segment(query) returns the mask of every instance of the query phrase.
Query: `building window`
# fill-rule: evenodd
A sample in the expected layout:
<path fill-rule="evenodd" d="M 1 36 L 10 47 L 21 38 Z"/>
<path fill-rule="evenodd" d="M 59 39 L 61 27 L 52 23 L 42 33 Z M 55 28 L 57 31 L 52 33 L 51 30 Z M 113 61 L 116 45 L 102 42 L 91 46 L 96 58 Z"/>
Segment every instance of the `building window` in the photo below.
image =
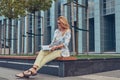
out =
<path fill-rule="evenodd" d="M 51 25 L 50 24 L 50 10 L 48 10 L 47 13 L 47 26 Z"/>
<path fill-rule="evenodd" d="M 38 28 L 41 28 L 41 14 L 42 13 L 38 12 Z"/>
<path fill-rule="evenodd" d="M 115 1 L 116 0 L 103 0 L 103 13 L 104 15 L 113 14 L 114 13 Z"/>
<path fill-rule="evenodd" d="M 88 0 L 89 13 L 89 17 L 91 18 L 94 17 L 94 0 Z"/>
<path fill-rule="evenodd" d="M 58 3 L 58 16 L 62 15 L 61 14 L 61 3 Z"/>

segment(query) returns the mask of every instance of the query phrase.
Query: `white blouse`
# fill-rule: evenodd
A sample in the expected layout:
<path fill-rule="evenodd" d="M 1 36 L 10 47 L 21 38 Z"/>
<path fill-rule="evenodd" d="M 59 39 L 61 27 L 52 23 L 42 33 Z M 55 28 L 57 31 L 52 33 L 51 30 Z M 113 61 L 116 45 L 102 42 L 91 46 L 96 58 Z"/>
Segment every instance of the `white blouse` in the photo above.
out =
<path fill-rule="evenodd" d="M 70 55 L 70 53 L 68 47 L 70 41 L 71 35 L 71 31 L 69 30 L 67 30 L 64 34 L 63 36 L 61 32 L 59 29 L 56 29 L 54 33 L 54 36 L 52 41 L 50 45 L 50 46 L 54 46 L 57 45 L 55 46 L 62 44 L 65 46 L 60 49 L 62 53 L 61 52 L 61 56 L 65 57 L 69 57 Z"/>

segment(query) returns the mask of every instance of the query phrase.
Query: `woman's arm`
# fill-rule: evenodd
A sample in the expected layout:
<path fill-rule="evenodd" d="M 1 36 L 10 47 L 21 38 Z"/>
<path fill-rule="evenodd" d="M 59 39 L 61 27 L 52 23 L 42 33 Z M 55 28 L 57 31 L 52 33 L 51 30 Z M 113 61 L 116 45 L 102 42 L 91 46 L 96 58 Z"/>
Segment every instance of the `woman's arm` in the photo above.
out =
<path fill-rule="evenodd" d="M 59 44 L 61 45 L 53 46 L 51 49 L 51 51 L 53 51 L 57 49 L 60 49 L 65 46 L 63 44 Z"/>
<path fill-rule="evenodd" d="M 64 39 L 62 44 L 54 46 L 53 46 L 51 50 L 54 51 L 52 50 L 60 49 L 64 47 L 67 47 L 70 41 L 71 36 L 71 32 L 69 30 L 65 35 L 63 39 Z"/>
<path fill-rule="evenodd" d="M 64 38 L 63 42 L 63 46 L 66 47 L 68 46 L 71 38 L 71 31 L 70 30 L 66 32 Z"/>

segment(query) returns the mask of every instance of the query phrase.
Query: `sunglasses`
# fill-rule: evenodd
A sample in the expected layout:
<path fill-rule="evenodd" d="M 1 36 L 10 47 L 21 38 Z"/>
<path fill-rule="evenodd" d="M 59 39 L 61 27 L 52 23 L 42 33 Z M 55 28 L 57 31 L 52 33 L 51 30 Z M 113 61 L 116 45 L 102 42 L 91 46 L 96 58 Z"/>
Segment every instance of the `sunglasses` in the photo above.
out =
<path fill-rule="evenodd" d="M 59 21 L 58 24 L 61 24 Z"/>

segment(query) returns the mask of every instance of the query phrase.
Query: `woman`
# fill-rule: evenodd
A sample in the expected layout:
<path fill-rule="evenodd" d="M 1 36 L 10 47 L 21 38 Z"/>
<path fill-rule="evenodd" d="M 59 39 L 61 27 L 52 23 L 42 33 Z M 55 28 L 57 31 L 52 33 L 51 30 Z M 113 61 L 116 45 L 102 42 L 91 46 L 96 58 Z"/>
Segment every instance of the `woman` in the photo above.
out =
<path fill-rule="evenodd" d="M 41 50 L 38 55 L 34 63 L 33 67 L 21 73 L 17 74 L 16 73 L 16 77 L 21 77 L 19 78 L 32 76 L 36 75 L 38 70 L 48 62 L 57 58 L 58 57 L 62 57 L 60 56 L 65 57 L 69 57 L 70 55 L 68 47 L 69 41 L 70 43 L 71 33 L 70 28 L 68 22 L 66 18 L 62 16 L 61 16 L 57 18 L 59 19 L 57 21 L 58 25 L 58 29 L 55 30 L 54 36 L 52 41 L 50 45 L 48 46 L 52 49 L 49 51 L 45 51 Z"/>

